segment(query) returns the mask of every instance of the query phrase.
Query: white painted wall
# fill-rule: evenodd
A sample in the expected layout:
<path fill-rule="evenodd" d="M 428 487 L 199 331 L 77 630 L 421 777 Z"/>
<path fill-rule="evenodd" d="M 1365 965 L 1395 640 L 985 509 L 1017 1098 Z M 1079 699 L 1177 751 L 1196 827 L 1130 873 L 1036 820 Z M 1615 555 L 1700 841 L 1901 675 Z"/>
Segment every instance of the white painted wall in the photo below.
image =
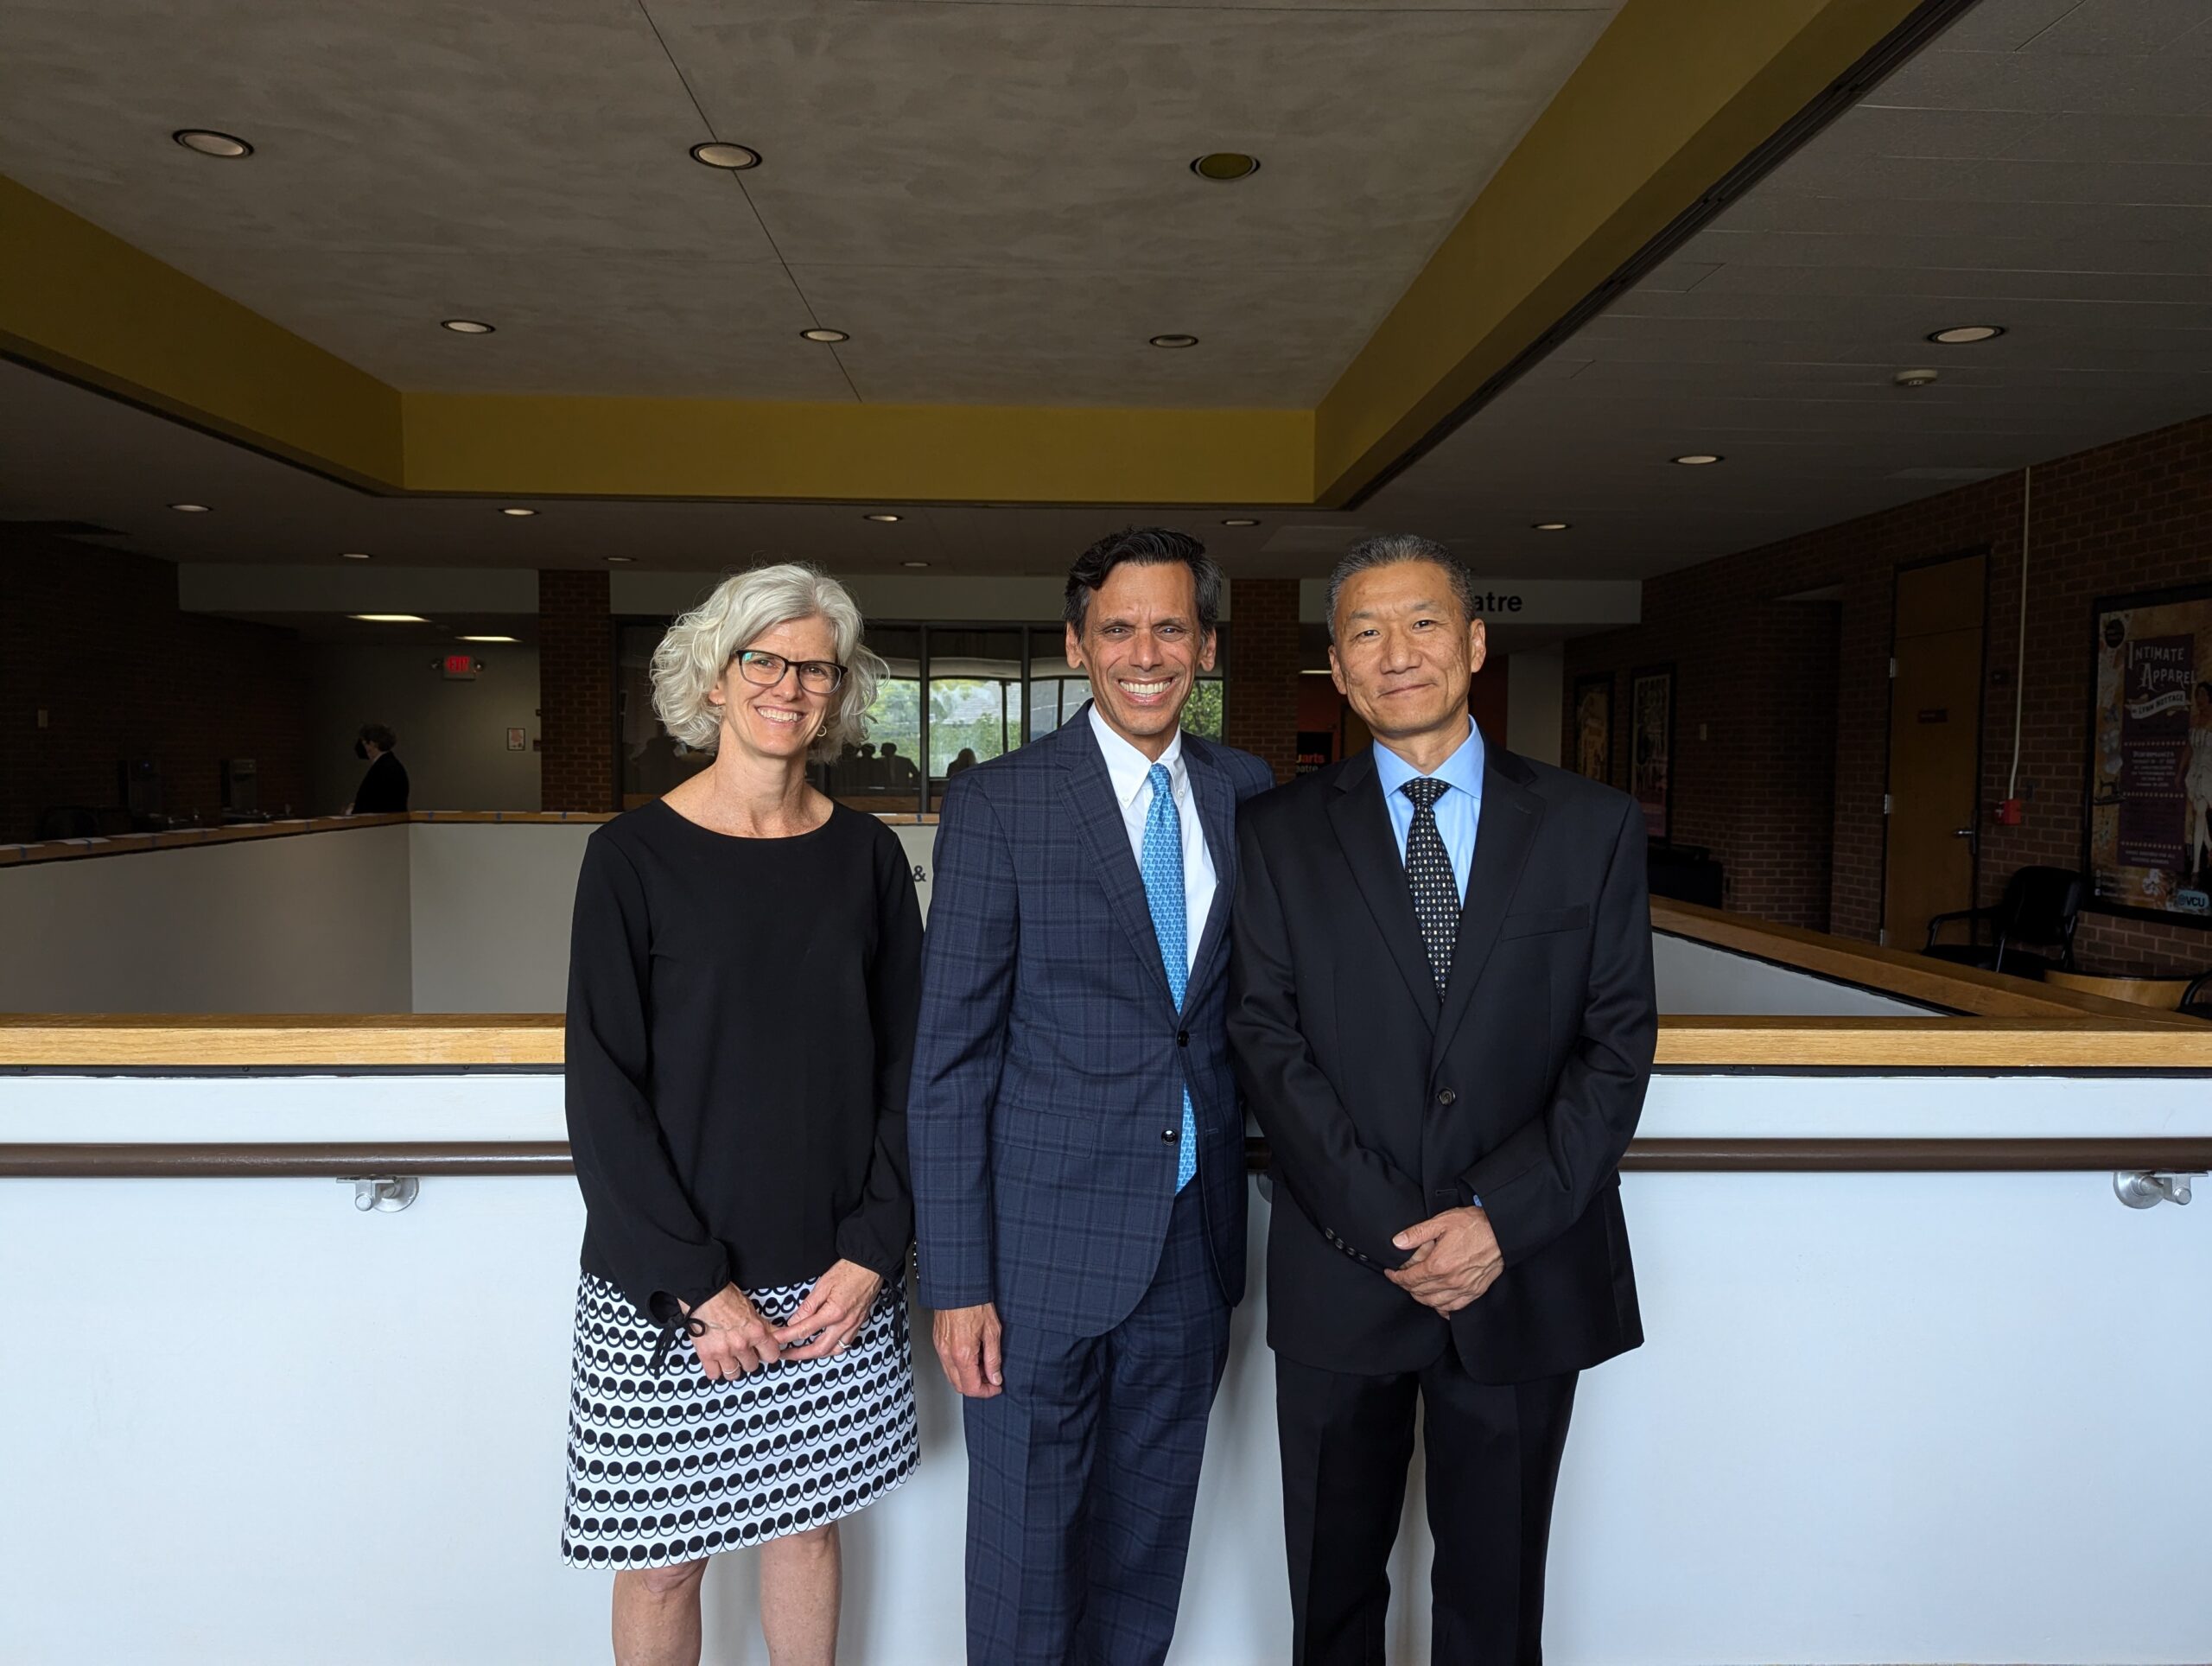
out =
<path fill-rule="evenodd" d="M 1656 932 L 1653 941 L 1654 969 L 1660 1011 L 1666 1014 L 1817 1016 L 1837 1015 L 1936 1015 L 1935 1008 L 1761 961 L 1684 938 Z"/>
<path fill-rule="evenodd" d="M 1564 660 L 1560 648 L 1519 648 L 1507 656 L 1508 692 L 1507 746 L 1509 749 L 1544 763 L 1559 765 L 1562 730 Z"/>
<path fill-rule="evenodd" d="M 363 723 L 382 722 L 397 735 L 397 754 L 410 773 L 411 810 L 535 811 L 540 807 L 540 756 L 530 745 L 540 735 L 538 652 L 529 645 L 483 645 L 467 647 L 483 664 L 475 680 L 448 681 L 437 667 L 443 651 L 428 646 L 318 644 L 307 655 L 311 670 L 314 814 L 341 814 L 352 799 L 366 766 L 353 756 L 353 743 Z M 524 747 L 508 751 L 505 738 L 510 727 L 524 730 Z"/>
<path fill-rule="evenodd" d="M 2212 1495 L 2193 1480 L 2212 1334 L 2190 1320 L 2212 1275 L 2212 1224 L 2200 1211 L 2123 1209 L 2105 1175 L 1630 1175 L 1624 1182 L 1649 1344 L 1584 1379 L 1554 1529 L 1548 1653 L 1555 1663 L 2185 1662 L 2212 1658 Z M 556 1544 L 578 1203 L 570 1180 L 431 1179 L 404 1214 L 359 1215 L 345 1186 L 322 1181 L 0 1181 L 0 1336 L 41 1340 L 0 1377 L 0 1657 L 49 1666 L 547 1663 L 603 1661 L 607 1576 L 562 1568 Z M 203 1138 L 550 1137 L 560 1127 L 557 1077 L 136 1079 L 0 1078 L 0 1141 L 140 1137 L 151 1127 Z M 1661 1077 L 1647 1133 L 2212 1134 L 2212 1103 L 2196 1080 Z M 1175 1666 L 1257 1666 L 1287 1655 L 1263 1270 L 1256 1262 L 1209 1445 Z M 960 1659 L 964 1466 L 956 1406 L 932 1369 L 923 1370 L 923 1465 L 909 1485 L 848 1525 L 847 1660 L 915 1666 Z M 747 1555 L 728 1556 L 709 1579 L 707 1661 L 761 1663 Z M 1392 1661 L 1421 1663 L 1426 1537 L 1413 1513 L 1398 1555 Z M 147 1268 L 161 1268 L 162 1299 L 132 1301 L 127 1344 L 87 1318 L 85 1291 L 144 1290 Z"/>
<path fill-rule="evenodd" d="M 0 1011 L 136 1013 L 404 1012 L 410 1009 L 408 828 L 394 825 L 28 865 L 0 871 Z"/>
<path fill-rule="evenodd" d="M 410 825 L 411 945 L 414 1011 L 423 1013 L 541 1013 L 564 1011 L 575 883 L 586 843 L 597 823 L 429 823 Z"/>

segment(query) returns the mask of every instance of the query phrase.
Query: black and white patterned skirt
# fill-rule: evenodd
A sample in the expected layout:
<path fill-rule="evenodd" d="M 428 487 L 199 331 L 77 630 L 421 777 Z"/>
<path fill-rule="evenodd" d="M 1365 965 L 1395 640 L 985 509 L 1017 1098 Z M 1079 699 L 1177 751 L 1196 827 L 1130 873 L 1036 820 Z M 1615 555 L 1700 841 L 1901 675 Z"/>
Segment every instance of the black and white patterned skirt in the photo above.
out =
<path fill-rule="evenodd" d="M 782 1361 L 729 1382 L 707 1380 L 690 1339 L 678 1332 L 661 1371 L 650 1369 L 660 1332 L 614 1286 L 586 1273 L 580 1280 L 575 1319 L 563 1557 L 570 1565 L 619 1568 L 665 1567 L 823 1525 L 865 1507 L 906 1479 L 917 1463 L 918 1437 L 905 1291 L 887 1283 L 844 1353 L 811 1361 Z M 788 1319 L 811 1288 L 811 1282 L 746 1293 L 772 1326 Z"/>

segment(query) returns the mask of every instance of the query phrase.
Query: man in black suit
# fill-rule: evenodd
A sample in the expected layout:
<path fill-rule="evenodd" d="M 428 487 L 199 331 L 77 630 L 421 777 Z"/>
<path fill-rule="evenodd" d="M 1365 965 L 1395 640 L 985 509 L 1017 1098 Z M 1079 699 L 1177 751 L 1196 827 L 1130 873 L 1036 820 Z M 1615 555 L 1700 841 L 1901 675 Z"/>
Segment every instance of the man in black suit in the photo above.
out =
<path fill-rule="evenodd" d="M 1243 807 L 1228 1027 L 1244 1091 L 1270 1144 L 1276 1181 L 1267 1267 L 1297 1662 L 1382 1666 L 1389 1588 L 1386 1565 L 1400 1520 L 1418 1401 L 1425 1411 L 1435 1666 L 1540 1662 L 1545 1550 L 1577 1373 L 1643 1339 L 1616 1169 L 1638 1120 L 1656 1041 L 1644 830 L 1633 800 L 1604 785 L 1487 745 L 1468 714 L 1469 682 L 1486 652 L 1470 576 L 1440 544 L 1401 535 L 1367 540 L 1344 556 L 1330 580 L 1331 669 L 1376 744 Z"/>

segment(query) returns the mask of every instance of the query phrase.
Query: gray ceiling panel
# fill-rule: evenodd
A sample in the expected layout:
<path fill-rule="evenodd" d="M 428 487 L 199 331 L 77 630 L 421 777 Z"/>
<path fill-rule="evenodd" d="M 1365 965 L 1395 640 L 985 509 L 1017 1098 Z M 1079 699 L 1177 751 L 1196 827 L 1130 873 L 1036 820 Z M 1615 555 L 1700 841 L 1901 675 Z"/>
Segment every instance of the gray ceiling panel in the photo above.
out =
<path fill-rule="evenodd" d="M 2026 224 L 2029 216 L 2015 216 L 2016 231 L 1994 237 L 1898 232 L 1787 232 L 1717 228 L 1702 232 L 1693 245 L 1701 255 L 1725 266 L 1738 264 L 1795 266 L 1884 267 L 1916 266 L 1933 270 L 2024 270 L 2212 277 L 2212 243 L 2201 238 L 2097 238 L 2050 235 Z M 2171 213 L 2151 216 L 2154 227 L 2177 232 Z"/>
<path fill-rule="evenodd" d="M 2143 116 L 2069 112 L 2042 120 L 2002 154 L 2009 156 L 2044 162 L 2171 163 L 2212 166 L 2212 117 Z"/>
<path fill-rule="evenodd" d="M 2101 54 L 2141 54 L 2162 53 L 2199 28 L 2204 21 L 2203 0 L 2084 0 L 2024 44 L 2031 52 Z"/>
<path fill-rule="evenodd" d="M 2196 116 L 2212 111 L 2212 88 L 2205 81 L 2202 66 L 2183 54 L 2101 56 L 2057 52 L 1964 52 L 1945 49 L 1941 42 L 1904 66 L 1866 101 L 1878 106 L 1931 109 Z"/>
<path fill-rule="evenodd" d="M 1959 303 L 2014 298 L 2189 306 L 2212 305 L 2212 287 L 2204 276 L 2037 269 L 1958 269 L 1833 265 L 1789 266 L 1737 261 L 1714 266 L 1696 290 L 1700 295 L 1915 297 Z M 1638 295 L 1665 293 L 1640 284 Z"/>

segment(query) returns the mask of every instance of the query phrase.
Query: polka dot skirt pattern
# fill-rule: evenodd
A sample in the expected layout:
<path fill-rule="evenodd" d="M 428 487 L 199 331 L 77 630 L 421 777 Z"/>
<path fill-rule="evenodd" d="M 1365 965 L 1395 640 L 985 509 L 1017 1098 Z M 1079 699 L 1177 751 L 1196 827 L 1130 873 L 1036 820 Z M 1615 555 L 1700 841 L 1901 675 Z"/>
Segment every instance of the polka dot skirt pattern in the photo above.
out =
<path fill-rule="evenodd" d="M 648 1369 L 660 1332 L 611 1284 L 586 1274 L 580 1281 L 575 1320 L 563 1559 L 571 1565 L 617 1568 L 666 1567 L 822 1525 L 864 1508 L 911 1475 L 918 1454 L 905 1291 L 887 1284 L 845 1353 L 813 1361 L 783 1361 L 731 1382 L 709 1382 L 689 1339 L 679 1332 L 660 1373 Z M 812 1287 L 807 1284 L 747 1293 L 771 1325 L 786 1321 Z"/>

